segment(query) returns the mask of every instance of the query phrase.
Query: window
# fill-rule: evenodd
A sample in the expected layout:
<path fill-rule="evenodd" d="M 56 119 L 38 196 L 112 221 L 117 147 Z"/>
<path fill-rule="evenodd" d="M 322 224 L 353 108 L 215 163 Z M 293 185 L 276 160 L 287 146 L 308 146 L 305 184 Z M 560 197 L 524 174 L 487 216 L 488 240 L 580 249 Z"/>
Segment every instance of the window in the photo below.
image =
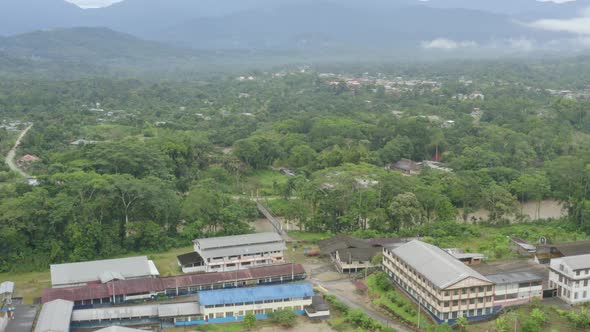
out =
<path fill-rule="evenodd" d="M 492 286 L 487 286 L 487 291 L 489 291 L 487 292 L 492 291 Z"/>
<path fill-rule="evenodd" d="M 445 301 L 444 304 L 445 309 L 447 306 L 448 308 L 450 304 L 449 301 Z"/>
<path fill-rule="evenodd" d="M 456 295 L 458 295 L 458 290 L 454 290 L 453 294 Z"/>
<path fill-rule="evenodd" d="M 467 300 L 461 300 L 461 305 L 464 306 L 467 304 Z"/>
<path fill-rule="evenodd" d="M 484 292 L 484 287 L 479 287 L 479 292 Z"/>
<path fill-rule="evenodd" d="M 574 299 L 578 299 L 578 292 L 575 292 L 574 295 Z"/>
<path fill-rule="evenodd" d="M 463 295 L 465 295 L 467 293 L 467 289 L 465 288 L 464 288 L 461 290 Z"/>
<path fill-rule="evenodd" d="M 519 283 L 518 286 L 520 288 L 526 288 L 530 286 L 530 283 L 526 282 L 527 283 Z"/>
<path fill-rule="evenodd" d="M 576 272 L 576 276 L 580 276 L 580 272 L 582 271 L 578 270 Z"/>
<path fill-rule="evenodd" d="M 584 280 L 584 287 L 587 287 L 588 285 L 588 280 Z"/>
<path fill-rule="evenodd" d="M 469 301 L 470 304 L 475 304 L 475 299 L 473 298 L 472 297 Z"/>
<path fill-rule="evenodd" d="M 483 297 L 479 297 L 478 299 L 478 303 L 480 303 L 480 304 L 484 302 L 484 298 Z"/>
<path fill-rule="evenodd" d="M 586 298 L 587 296 L 587 291 L 584 291 L 583 294 L 583 298 Z"/>
<path fill-rule="evenodd" d="M 453 306 L 458 306 L 458 300 L 454 300 L 453 302 Z"/>

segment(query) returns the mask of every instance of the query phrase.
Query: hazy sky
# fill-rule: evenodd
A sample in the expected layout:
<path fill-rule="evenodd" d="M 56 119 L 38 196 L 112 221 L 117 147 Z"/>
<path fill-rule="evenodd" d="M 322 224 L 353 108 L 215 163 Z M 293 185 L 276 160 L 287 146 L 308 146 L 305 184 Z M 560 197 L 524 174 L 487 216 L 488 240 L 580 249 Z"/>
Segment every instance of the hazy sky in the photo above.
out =
<path fill-rule="evenodd" d="M 122 0 L 65 0 L 72 3 L 74 3 L 79 6 L 85 8 L 95 8 L 107 6 L 117 2 L 124 1 Z"/>
<path fill-rule="evenodd" d="M 110 5 L 114 3 L 124 1 L 122 0 L 65 0 L 74 3 L 81 7 L 86 8 L 93 8 L 102 7 Z M 576 1 L 574 0 L 538 0 L 536 1 L 549 2 L 563 3 L 565 2 Z M 488 1 L 492 1 L 494 0 L 490 0 Z M 161 0 L 164 1 L 166 0 Z"/>

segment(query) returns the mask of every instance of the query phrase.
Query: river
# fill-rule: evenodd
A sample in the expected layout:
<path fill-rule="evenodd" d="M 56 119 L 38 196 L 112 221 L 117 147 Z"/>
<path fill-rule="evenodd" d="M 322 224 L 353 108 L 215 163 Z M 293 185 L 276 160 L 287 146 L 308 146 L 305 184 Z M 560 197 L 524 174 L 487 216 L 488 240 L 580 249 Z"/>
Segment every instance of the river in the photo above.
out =
<path fill-rule="evenodd" d="M 541 204 L 538 217 L 537 214 L 537 202 L 528 202 L 519 205 L 519 213 L 528 216 L 530 220 L 554 218 L 558 218 L 562 217 L 567 216 L 567 211 L 563 210 L 561 203 L 555 200 L 543 200 Z M 474 218 L 477 220 L 486 220 L 489 214 L 487 210 L 481 209 L 473 213 L 469 214 L 468 220 L 470 221 Z M 516 216 L 510 216 L 508 219 L 512 221 L 516 220 Z M 458 220 L 462 221 L 461 217 L 459 216 Z"/>

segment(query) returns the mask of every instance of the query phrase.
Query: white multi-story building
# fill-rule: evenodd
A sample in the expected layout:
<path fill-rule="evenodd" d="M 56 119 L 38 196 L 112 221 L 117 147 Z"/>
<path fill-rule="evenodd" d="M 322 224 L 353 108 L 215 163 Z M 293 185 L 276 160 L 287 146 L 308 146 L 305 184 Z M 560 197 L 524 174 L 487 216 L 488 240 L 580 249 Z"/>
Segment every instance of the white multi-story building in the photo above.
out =
<path fill-rule="evenodd" d="M 199 264 L 191 261 L 190 272 L 208 272 L 231 271 L 278 263 L 284 263 L 284 252 L 286 245 L 282 237 L 276 233 L 268 232 L 270 233 L 260 233 L 221 237 L 197 239 L 193 241 L 194 245 L 194 250 L 202 260 Z M 185 265 L 181 264 L 185 270 Z"/>
<path fill-rule="evenodd" d="M 549 273 L 549 288 L 557 289 L 557 296 L 569 304 L 576 304 L 586 302 L 590 302 L 590 254 L 584 255 L 570 256 L 559 258 L 551 259 Z"/>
<path fill-rule="evenodd" d="M 494 306 L 506 306 L 517 305 L 531 302 L 535 298 L 543 298 L 543 277 L 530 272 L 510 272 L 506 273 L 485 276 L 490 280 L 495 283 L 494 298 Z"/>
<path fill-rule="evenodd" d="M 461 262 L 445 251 L 433 245 L 416 240 L 414 240 L 398 247 L 385 247 L 383 251 L 383 266 L 385 271 L 394 282 L 424 308 L 438 323 L 445 322 L 453 322 L 460 317 L 465 317 L 470 320 L 477 319 L 490 315 L 495 311 L 493 299 L 494 295 L 494 283 L 482 275 Z"/>

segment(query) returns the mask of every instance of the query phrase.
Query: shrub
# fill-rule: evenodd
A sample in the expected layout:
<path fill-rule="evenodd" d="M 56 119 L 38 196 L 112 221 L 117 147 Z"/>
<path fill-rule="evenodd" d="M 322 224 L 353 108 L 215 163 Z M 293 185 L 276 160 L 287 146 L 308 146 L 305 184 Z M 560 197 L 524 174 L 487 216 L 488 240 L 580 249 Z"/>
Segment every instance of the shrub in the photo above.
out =
<path fill-rule="evenodd" d="M 256 323 L 257 320 L 255 315 L 251 313 L 250 313 L 246 315 L 243 320 L 243 324 L 246 329 L 249 330 L 255 327 Z"/>
<path fill-rule="evenodd" d="M 268 315 L 269 319 L 274 323 L 284 327 L 291 327 L 295 325 L 296 323 L 297 316 L 296 315 L 293 311 L 289 310 L 281 309 L 282 310 L 277 310 L 273 312 Z"/>

